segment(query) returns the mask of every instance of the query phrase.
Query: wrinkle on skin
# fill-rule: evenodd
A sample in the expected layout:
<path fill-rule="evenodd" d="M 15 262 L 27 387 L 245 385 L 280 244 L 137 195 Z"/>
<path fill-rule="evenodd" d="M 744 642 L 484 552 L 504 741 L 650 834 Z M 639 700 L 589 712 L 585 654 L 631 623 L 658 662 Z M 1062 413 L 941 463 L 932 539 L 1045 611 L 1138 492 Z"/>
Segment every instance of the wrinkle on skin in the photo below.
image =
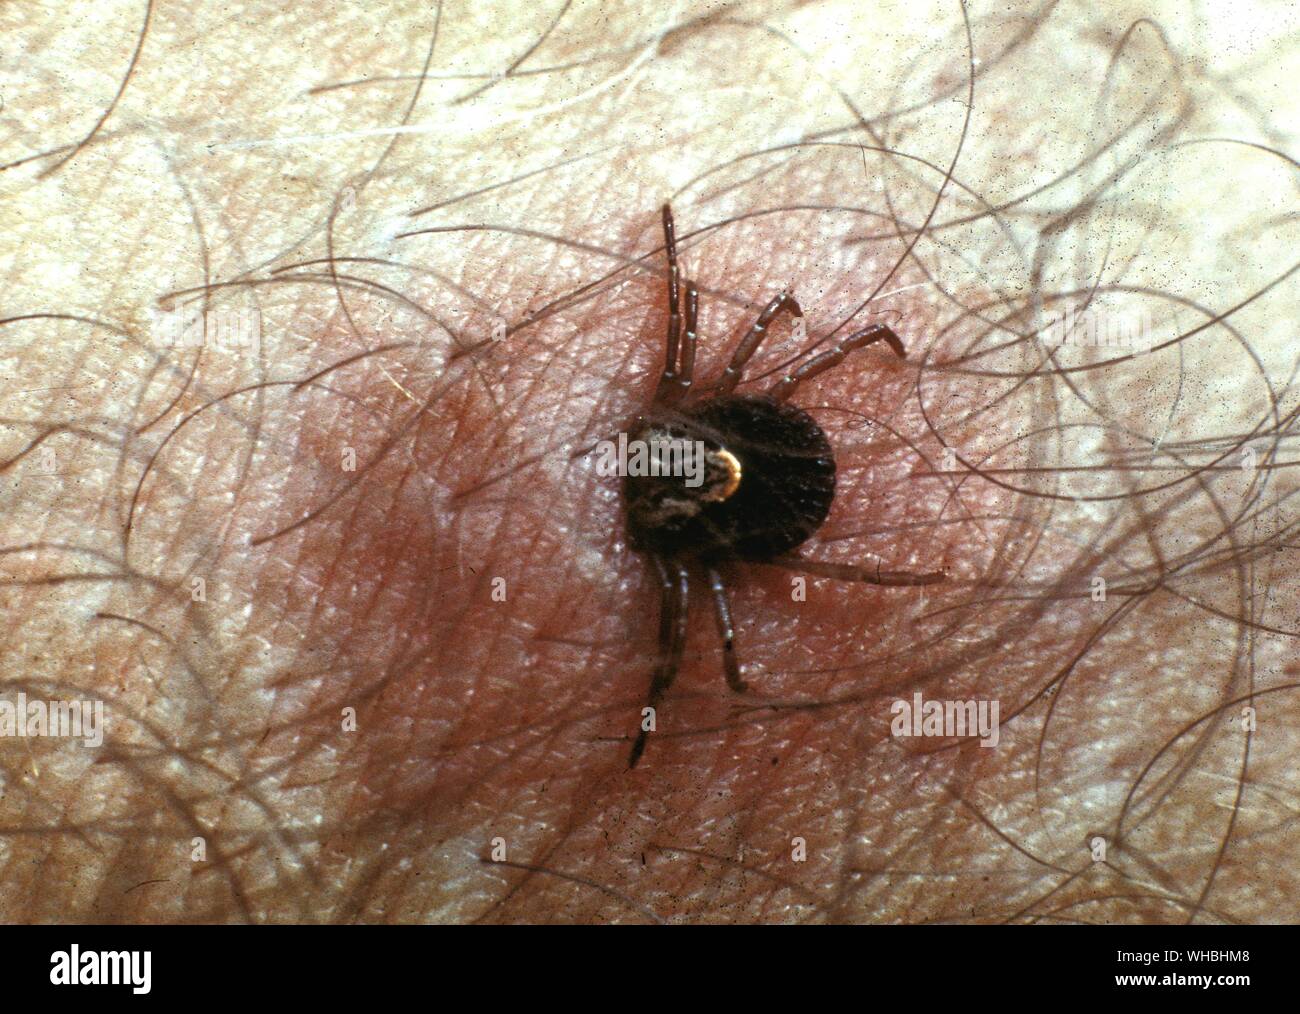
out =
<path fill-rule="evenodd" d="M 60 153 L 37 83 L 78 64 L 122 76 L 122 39 L 8 12 L 30 68 L 5 91 L 4 205 L 7 507 L 0 542 L 6 601 L 4 691 L 105 699 L 109 729 L 99 752 L 50 740 L 0 741 L 0 916 L 13 921 L 1290 921 L 1296 918 L 1294 801 L 1297 718 L 1292 532 L 1297 516 L 1286 448 L 1295 410 L 1290 220 L 1295 168 L 1271 150 L 1185 141 L 1286 135 L 1249 97 L 1267 94 L 1278 60 L 1224 64 L 1212 20 L 1200 38 L 1177 13 L 1148 21 L 1065 3 L 973 18 L 978 74 L 971 108 L 960 9 L 761 4 L 725 19 L 688 7 L 676 15 L 442 11 L 435 46 L 427 4 L 303 16 L 266 3 L 240 17 L 159 9 L 110 118 L 51 174 L 36 152 Z M 946 587 L 882 590 L 810 579 L 804 603 L 778 568 L 735 568 L 732 605 L 751 695 L 729 693 L 708 608 L 694 610 L 685 664 L 638 770 L 623 768 L 655 654 L 654 572 L 623 546 L 617 482 L 600 478 L 583 452 L 645 406 L 661 365 L 665 305 L 657 208 L 673 199 L 683 262 L 702 289 L 701 368 L 713 376 L 761 305 L 791 284 L 814 340 L 835 329 L 911 248 L 872 309 L 905 336 L 907 363 L 867 350 L 798 394 L 837 446 L 840 493 L 810 557 L 954 572 Z M 890 737 L 891 703 L 926 698 L 994 697 L 1002 704 L 999 745 Z M 1032 335 L 1068 304 L 1083 312 L 1143 308 L 1170 343 L 1151 354 L 1038 343 Z M 210 308 L 260 313 L 258 347 L 161 348 L 149 311 L 188 292 Z M 754 363 L 772 373 L 798 348 L 781 324 Z M 103 111 L 89 79 L 77 109 Z"/>

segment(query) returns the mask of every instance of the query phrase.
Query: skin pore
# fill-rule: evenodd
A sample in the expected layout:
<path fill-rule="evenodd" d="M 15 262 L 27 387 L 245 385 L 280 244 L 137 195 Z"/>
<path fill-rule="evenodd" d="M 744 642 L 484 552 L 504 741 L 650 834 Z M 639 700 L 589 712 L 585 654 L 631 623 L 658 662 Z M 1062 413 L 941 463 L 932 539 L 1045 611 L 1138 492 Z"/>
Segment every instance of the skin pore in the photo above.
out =
<path fill-rule="evenodd" d="M 100 749 L 52 738 L 0 740 L 0 916 L 11 921 L 925 921 L 1246 922 L 1296 919 L 1296 836 L 1295 480 L 1286 453 L 1294 399 L 1293 171 L 1279 89 L 1295 72 L 1276 34 L 1143 8 L 1043 3 L 964 18 L 958 4 L 552 5 L 359 5 L 321 14 L 265 2 L 231 13 L 121 4 L 3 14 L 26 60 L 0 80 L 6 273 L 3 564 L 5 695 L 104 701 L 109 723 Z M 798 392 L 836 446 L 840 485 L 829 522 L 804 551 L 814 559 L 952 574 L 934 588 L 870 588 L 755 566 L 728 571 L 749 695 L 728 691 L 705 587 L 696 583 L 685 662 L 636 771 L 625 760 L 657 655 L 656 576 L 625 544 L 618 487 L 586 452 L 645 408 L 662 364 L 666 311 L 659 206 L 672 200 L 684 267 L 701 287 L 701 375 L 713 378 L 761 307 L 787 285 L 805 310 L 806 339 L 779 323 L 752 365 L 767 385 L 801 347 L 882 319 L 903 337 L 907 361 L 872 347 Z M 925 699 L 998 701 L 1000 739 L 892 736 L 893 704 Z M 167 323 L 180 306 L 206 315 L 206 342 L 171 341 Z"/>

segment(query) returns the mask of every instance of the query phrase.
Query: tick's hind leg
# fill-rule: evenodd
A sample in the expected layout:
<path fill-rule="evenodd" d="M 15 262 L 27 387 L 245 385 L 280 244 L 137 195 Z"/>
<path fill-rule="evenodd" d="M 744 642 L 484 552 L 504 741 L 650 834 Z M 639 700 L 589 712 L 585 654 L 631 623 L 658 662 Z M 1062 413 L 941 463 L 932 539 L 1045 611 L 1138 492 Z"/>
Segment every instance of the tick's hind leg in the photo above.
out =
<path fill-rule="evenodd" d="M 686 294 L 685 335 L 683 342 L 682 330 L 683 320 L 680 303 L 681 275 L 677 257 L 675 226 L 670 205 L 665 204 L 662 210 L 665 250 L 668 263 L 667 291 L 669 313 L 665 346 L 664 365 L 653 398 L 653 404 L 671 404 L 681 400 L 691 388 L 695 362 L 698 314 L 698 289 L 693 281 L 685 280 Z"/>
<path fill-rule="evenodd" d="M 737 346 L 728 365 L 724 370 L 716 386 L 716 392 L 719 396 L 730 394 L 740 381 L 744 369 L 766 335 L 767 328 L 780 312 L 787 309 L 796 319 L 804 316 L 798 303 L 787 294 L 783 292 L 774 297 L 760 314 L 748 333 Z"/>
<path fill-rule="evenodd" d="M 662 209 L 663 228 L 668 266 L 667 289 L 669 314 L 666 335 L 664 367 L 653 398 L 657 404 L 676 384 L 678 373 L 678 359 L 682 319 L 679 300 L 680 277 L 677 255 L 674 223 L 670 205 L 665 204 Z"/>
<path fill-rule="evenodd" d="M 682 563 L 652 556 L 661 581 L 661 602 L 659 632 L 658 661 L 651 681 L 646 707 L 656 708 L 677 677 L 684 651 L 687 627 L 689 594 L 689 574 Z M 641 724 L 629 756 L 628 769 L 635 767 L 645 749 L 649 734 Z"/>
<path fill-rule="evenodd" d="M 885 341 L 899 358 L 904 358 L 905 351 L 900 339 L 890 328 L 882 324 L 874 324 L 855 332 L 831 349 L 815 356 L 777 382 L 769 391 L 769 395 L 777 401 L 785 401 L 803 381 L 810 379 L 840 364 L 850 352 L 878 341 Z"/>
<path fill-rule="evenodd" d="M 692 386 L 696 354 L 698 319 L 698 290 L 694 280 L 685 280 L 686 296 L 685 329 L 681 347 L 680 362 L 674 387 L 669 388 L 667 393 L 669 401 L 679 401 L 687 395 Z"/>
<path fill-rule="evenodd" d="M 881 570 L 879 564 L 874 567 L 812 560 L 797 556 L 782 556 L 759 562 L 789 570 L 839 580 L 887 586 L 915 586 L 944 582 L 948 576 L 943 571 L 925 572 L 889 571 Z"/>

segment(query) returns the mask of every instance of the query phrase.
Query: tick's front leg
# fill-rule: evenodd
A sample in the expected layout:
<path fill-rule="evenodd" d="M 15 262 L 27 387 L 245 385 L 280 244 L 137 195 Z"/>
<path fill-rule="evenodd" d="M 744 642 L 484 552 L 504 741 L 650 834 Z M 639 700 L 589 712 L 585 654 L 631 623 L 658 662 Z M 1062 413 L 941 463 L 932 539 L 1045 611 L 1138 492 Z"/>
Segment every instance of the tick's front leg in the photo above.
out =
<path fill-rule="evenodd" d="M 659 634 L 659 658 L 648 693 L 646 707 L 655 709 L 676 678 L 679 671 L 686 638 L 689 596 L 689 576 L 684 564 L 653 556 L 661 581 L 661 604 Z M 649 733 L 643 722 L 629 755 L 628 770 L 635 767 L 644 751 Z"/>

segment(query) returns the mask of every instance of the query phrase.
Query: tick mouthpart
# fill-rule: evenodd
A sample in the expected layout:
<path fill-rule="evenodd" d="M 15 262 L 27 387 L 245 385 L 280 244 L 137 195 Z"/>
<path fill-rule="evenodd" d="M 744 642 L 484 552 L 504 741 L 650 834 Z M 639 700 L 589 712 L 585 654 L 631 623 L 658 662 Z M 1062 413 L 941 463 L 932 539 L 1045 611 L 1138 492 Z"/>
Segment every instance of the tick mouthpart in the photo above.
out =
<path fill-rule="evenodd" d="M 742 477 L 742 463 L 724 447 L 707 453 L 707 464 L 711 475 L 715 468 L 721 471 L 721 476 L 708 484 L 707 491 L 702 494 L 701 499 L 716 502 L 726 501 L 739 489 Z"/>

